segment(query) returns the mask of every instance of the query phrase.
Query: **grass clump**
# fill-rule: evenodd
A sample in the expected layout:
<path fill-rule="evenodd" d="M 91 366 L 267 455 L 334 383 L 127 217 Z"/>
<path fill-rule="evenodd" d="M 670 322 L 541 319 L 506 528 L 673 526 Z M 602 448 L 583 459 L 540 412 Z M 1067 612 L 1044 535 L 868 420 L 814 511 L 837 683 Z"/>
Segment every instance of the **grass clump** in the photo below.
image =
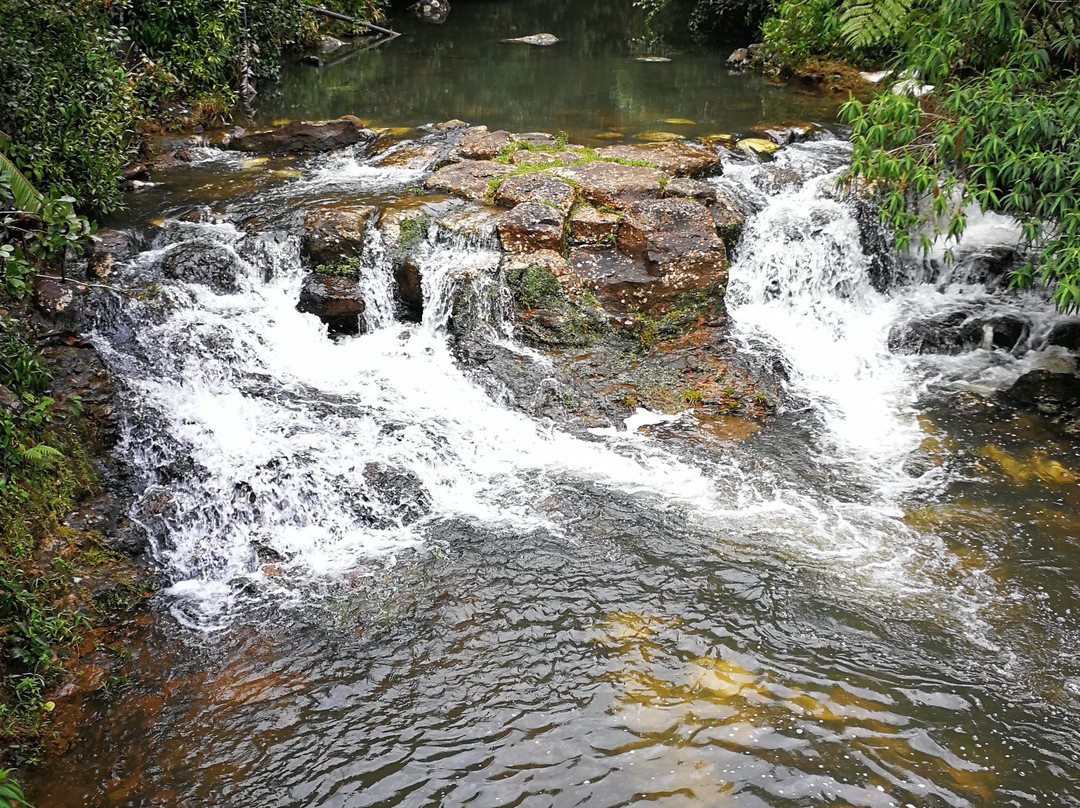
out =
<path fill-rule="evenodd" d="M 332 262 L 318 264 L 314 270 L 316 274 L 327 277 L 339 277 L 358 278 L 360 273 L 360 258 L 353 256 L 348 256 Z"/>

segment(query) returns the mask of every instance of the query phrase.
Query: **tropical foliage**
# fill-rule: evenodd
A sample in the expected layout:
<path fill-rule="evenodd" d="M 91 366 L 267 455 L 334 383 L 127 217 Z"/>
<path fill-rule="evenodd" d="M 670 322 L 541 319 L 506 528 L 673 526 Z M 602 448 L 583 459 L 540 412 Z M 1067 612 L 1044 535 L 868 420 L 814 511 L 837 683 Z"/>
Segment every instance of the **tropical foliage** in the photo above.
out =
<path fill-rule="evenodd" d="M 926 249 L 930 232 L 958 238 L 965 228 L 967 212 L 972 206 L 1013 215 L 1021 223 L 1025 241 L 1034 248 L 1034 259 L 1013 277 L 1017 285 L 1029 285 L 1037 279 L 1052 286 L 1054 298 L 1061 308 L 1080 308 L 1080 5 L 1055 0 L 939 0 L 909 17 L 905 44 L 895 63 L 934 91 L 921 99 L 911 94 L 883 93 L 867 104 L 852 99 L 844 108 L 844 118 L 851 124 L 854 153 L 851 175 L 881 190 L 883 218 L 894 228 L 899 246 L 906 248 L 915 237 Z"/>

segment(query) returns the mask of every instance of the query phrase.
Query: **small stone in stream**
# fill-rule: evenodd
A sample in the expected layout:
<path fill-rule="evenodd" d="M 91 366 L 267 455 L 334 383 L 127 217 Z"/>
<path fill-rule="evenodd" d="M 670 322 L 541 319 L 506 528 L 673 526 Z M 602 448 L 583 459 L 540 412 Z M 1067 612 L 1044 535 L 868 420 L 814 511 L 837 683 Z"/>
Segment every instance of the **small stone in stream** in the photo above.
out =
<path fill-rule="evenodd" d="M 674 198 L 690 198 L 707 205 L 717 200 L 717 192 L 715 187 L 707 182 L 683 177 L 675 177 L 668 182 L 664 189 L 664 196 Z"/>
<path fill-rule="evenodd" d="M 814 125 L 807 122 L 794 122 L 789 121 L 778 123 L 766 123 L 755 126 L 753 130 L 765 139 L 781 145 L 787 145 L 810 139 L 815 131 Z"/>
<path fill-rule="evenodd" d="M 362 292 L 357 278 L 312 273 L 307 276 L 303 282 L 297 308 L 300 312 L 313 314 L 326 324 L 330 335 L 358 335 L 361 329 L 360 316 L 365 308 Z"/>
<path fill-rule="evenodd" d="M 314 209 L 308 213 L 305 219 L 304 247 L 307 254 L 315 264 L 332 264 L 346 258 L 359 256 L 362 252 L 367 225 L 378 210 L 370 205 L 350 207 L 323 207 Z"/>
<path fill-rule="evenodd" d="M 509 177 L 500 184 L 494 196 L 494 201 L 499 205 L 512 206 L 525 202 L 536 202 L 552 206 L 565 215 L 569 212 L 575 202 L 576 196 L 574 188 L 564 181 L 560 179 L 541 172 L 536 172 Z"/>
<path fill-rule="evenodd" d="M 689 176 L 698 177 L 719 174 L 722 170 L 722 162 L 716 150 L 712 147 L 701 144 L 684 141 L 643 144 L 623 144 L 604 147 L 596 151 L 597 158 L 649 163 L 654 167 L 671 176 Z"/>
<path fill-rule="evenodd" d="M 646 63 L 668 63 L 672 61 L 670 58 L 658 56 L 647 55 L 645 56 L 636 57 L 636 61 Z"/>
<path fill-rule="evenodd" d="M 780 145 L 772 141 L 761 138 L 745 138 L 738 141 L 736 145 L 736 149 L 745 153 L 756 156 L 770 155 L 779 149 Z"/>
<path fill-rule="evenodd" d="M 432 504 L 431 496 L 418 476 L 407 469 L 399 469 L 378 462 L 366 464 L 362 472 L 364 480 L 370 488 L 375 497 L 383 506 L 384 515 L 375 514 L 373 509 L 368 508 L 372 521 L 381 526 L 391 527 L 398 523 L 405 526 L 416 521 L 429 512 Z"/>
<path fill-rule="evenodd" d="M 505 250 L 512 253 L 545 250 L 558 251 L 561 247 L 565 214 L 556 208 L 537 202 L 525 202 L 518 205 L 500 217 L 497 225 L 500 241 Z"/>
<path fill-rule="evenodd" d="M 286 153 L 313 153 L 331 151 L 359 144 L 371 145 L 377 138 L 377 133 L 365 127 L 360 119 L 353 116 L 345 116 L 341 118 L 325 121 L 294 121 L 282 127 L 252 132 L 231 138 L 228 144 L 229 149 L 265 154 Z"/>
<path fill-rule="evenodd" d="M 490 161 L 464 161 L 464 162 L 440 168 L 425 180 L 425 187 L 430 190 L 451 193 L 468 199 L 479 200 L 484 199 L 491 189 L 490 185 L 493 180 L 513 171 L 510 166 Z"/>
<path fill-rule="evenodd" d="M 575 244 L 614 244 L 621 213 L 602 211 L 588 205 L 580 205 L 573 213 L 570 220 L 570 241 Z"/>
<path fill-rule="evenodd" d="M 458 119 L 452 119 L 434 125 L 433 128 L 437 131 L 443 131 L 468 128 L 469 124 Z"/>
<path fill-rule="evenodd" d="M 319 54 L 325 56 L 345 47 L 347 43 L 334 37 L 328 36 L 319 36 L 317 42 L 316 49 Z"/>
<path fill-rule="evenodd" d="M 470 127 L 463 135 L 458 147 L 458 153 L 467 159 L 478 160 L 490 160 L 499 155 L 502 150 L 510 145 L 511 141 L 510 135 L 506 130 L 489 131 L 486 126 Z"/>
<path fill-rule="evenodd" d="M 538 34 L 514 38 L 510 38 L 501 40 L 502 43 L 515 44 L 524 44 L 536 46 L 552 46 L 560 41 L 557 37 L 547 32 Z"/>

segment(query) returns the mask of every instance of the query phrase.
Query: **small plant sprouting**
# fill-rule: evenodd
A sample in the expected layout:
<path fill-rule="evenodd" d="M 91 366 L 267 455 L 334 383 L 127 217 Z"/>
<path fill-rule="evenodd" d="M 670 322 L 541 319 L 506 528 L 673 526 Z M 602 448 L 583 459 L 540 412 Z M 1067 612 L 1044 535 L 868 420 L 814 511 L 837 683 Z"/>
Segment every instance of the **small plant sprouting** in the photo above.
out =
<path fill-rule="evenodd" d="M 350 277 L 355 278 L 359 276 L 360 268 L 360 261 L 358 257 L 350 256 L 331 263 L 320 264 L 315 267 L 315 273 L 319 275 L 331 277 Z"/>

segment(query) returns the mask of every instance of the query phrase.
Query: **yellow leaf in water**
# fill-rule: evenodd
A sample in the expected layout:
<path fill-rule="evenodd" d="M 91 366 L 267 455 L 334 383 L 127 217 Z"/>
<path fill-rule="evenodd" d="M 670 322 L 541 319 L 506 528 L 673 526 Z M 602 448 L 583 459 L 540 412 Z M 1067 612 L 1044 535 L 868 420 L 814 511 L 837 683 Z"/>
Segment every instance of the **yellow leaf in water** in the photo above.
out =
<path fill-rule="evenodd" d="M 278 127 L 279 126 L 283 126 L 291 123 L 291 119 L 277 119 L 272 122 L 272 126 Z"/>
<path fill-rule="evenodd" d="M 159 227 L 164 224 L 164 219 L 159 217 L 152 220 L 151 221 L 152 226 Z"/>
<path fill-rule="evenodd" d="M 663 119 L 662 122 L 670 124 L 681 125 L 692 125 L 696 123 L 695 121 L 685 118 L 677 118 L 671 118 Z"/>

